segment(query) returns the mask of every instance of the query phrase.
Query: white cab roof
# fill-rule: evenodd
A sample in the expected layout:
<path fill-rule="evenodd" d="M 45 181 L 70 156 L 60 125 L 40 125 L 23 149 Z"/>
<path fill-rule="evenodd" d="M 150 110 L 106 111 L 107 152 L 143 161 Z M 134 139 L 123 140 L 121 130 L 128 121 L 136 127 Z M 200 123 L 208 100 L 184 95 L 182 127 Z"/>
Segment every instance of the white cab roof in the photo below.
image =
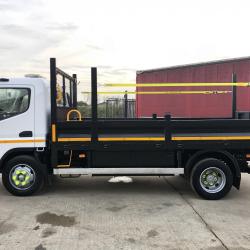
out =
<path fill-rule="evenodd" d="M 9 81 L 1 80 L 1 77 L 0 80 L 0 86 L 3 85 L 9 85 L 7 84 L 14 85 L 24 85 L 39 86 L 43 85 L 45 87 L 49 87 L 49 83 L 46 79 L 42 78 L 35 78 L 27 77 L 23 77 L 21 78 L 5 78 L 3 79 L 8 79 Z"/>

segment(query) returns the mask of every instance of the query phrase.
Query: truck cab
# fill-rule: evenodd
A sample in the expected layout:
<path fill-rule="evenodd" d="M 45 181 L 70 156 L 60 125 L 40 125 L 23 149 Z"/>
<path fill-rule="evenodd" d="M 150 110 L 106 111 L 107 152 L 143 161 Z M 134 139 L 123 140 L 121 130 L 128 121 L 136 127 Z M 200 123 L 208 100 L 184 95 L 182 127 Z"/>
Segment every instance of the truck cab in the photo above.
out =
<path fill-rule="evenodd" d="M 50 117 L 49 83 L 44 78 L 38 78 L 24 77 L 22 78 L 4 78 L 0 79 L 0 161 L 0 173 L 9 161 L 17 160 L 21 157 L 28 157 L 28 160 L 34 160 L 34 156 L 40 156 L 39 152 L 46 152 L 47 140 Z M 12 170 L 11 175 L 12 181 L 8 184 L 4 182 L 12 193 L 17 187 L 17 192 L 21 193 L 23 188 L 29 187 L 29 180 L 30 184 L 34 183 L 34 173 L 28 165 L 26 161 L 23 162 L 26 164 L 21 164 L 17 168 Z M 18 166 L 19 161 L 15 162 Z M 3 172 L 3 179 L 5 174 Z"/>
<path fill-rule="evenodd" d="M 45 148 L 46 144 L 46 138 L 48 133 L 50 100 L 49 99 L 49 84 L 44 78 L 11 78 L 9 79 L 0 80 L 0 128 L 1 126 L 0 135 L 0 140 L 1 144 L 0 149 L 0 157 L 2 160 L 7 153 L 11 150 L 17 149 L 21 151 L 22 149 L 29 148 L 37 149 Z"/>

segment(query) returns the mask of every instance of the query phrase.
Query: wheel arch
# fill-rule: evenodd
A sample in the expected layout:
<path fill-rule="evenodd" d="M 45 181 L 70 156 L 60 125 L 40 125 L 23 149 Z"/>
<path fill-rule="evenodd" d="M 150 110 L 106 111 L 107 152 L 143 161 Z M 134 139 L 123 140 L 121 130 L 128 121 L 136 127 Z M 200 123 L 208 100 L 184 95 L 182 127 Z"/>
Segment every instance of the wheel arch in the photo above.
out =
<path fill-rule="evenodd" d="M 6 152 L 0 160 L 0 173 L 2 173 L 3 168 L 6 162 L 7 162 L 11 159 L 17 156 L 28 155 L 34 157 L 39 163 L 43 165 L 43 164 L 40 160 L 37 154 L 36 153 L 35 148 L 15 148 Z M 44 174 L 47 174 L 47 168 L 45 167 L 43 167 Z"/>
<path fill-rule="evenodd" d="M 206 150 L 202 150 L 204 151 L 199 151 L 194 153 L 187 161 L 184 168 L 185 170 L 185 175 L 189 177 L 193 167 L 199 161 L 206 158 L 215 158 L 223 160 L 230 168 L 232 172 L 234 177 L 233 180 L 233 184 L 238 190 L 240 187 L 241 177 L 241 173 L 239 165 L 237 160 L 236 159 L 230 152 L 226 151 L 218 151 Z"/>

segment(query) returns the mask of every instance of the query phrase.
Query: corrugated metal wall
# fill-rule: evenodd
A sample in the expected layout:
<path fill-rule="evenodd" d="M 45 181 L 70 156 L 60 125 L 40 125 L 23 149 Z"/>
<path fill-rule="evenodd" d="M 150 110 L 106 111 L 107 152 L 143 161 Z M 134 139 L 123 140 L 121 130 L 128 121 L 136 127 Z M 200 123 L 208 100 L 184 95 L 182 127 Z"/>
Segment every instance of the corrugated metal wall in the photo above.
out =
<path fill-rule="evenodd" d="M 165 113 L 170 113 L 174 117 L 192 117 L 196 118 L 213 117 L 219 117 L 224 118 L 231 117 L 232 99 L 231 94 L 215 94 L 211 95 L 197 94 L 190 94 L 186 95 L 137 95 L 136 100 L 137 117 L 148 117 L 155 113 L 159 116 L 164 116 Z M 184 66 L 155 70 L 143 71 L 137 73 L 137 83 L 176 82 L 232 82 L 232 72 L 237 73 L 237 82 L 250 82 L 250 58 L 245 58 L 243 59 L 238 59 L 193 65 Z M 250 87 L 248 88 L 237 87 L 237 111 L 250 111 Z M 139 91 L 178 90 L 231 90 L 231 87 L 162 87 L 158 88 L 154 87 L 143 88 L 141 87 L 136 89 Z"/>

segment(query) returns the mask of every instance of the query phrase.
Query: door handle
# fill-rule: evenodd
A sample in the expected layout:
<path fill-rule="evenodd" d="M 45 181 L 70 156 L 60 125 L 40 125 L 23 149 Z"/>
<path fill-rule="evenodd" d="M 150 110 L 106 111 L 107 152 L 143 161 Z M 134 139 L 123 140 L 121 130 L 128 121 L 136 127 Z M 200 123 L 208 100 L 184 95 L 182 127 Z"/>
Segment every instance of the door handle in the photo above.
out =
<path fill-rule="evenodd" d="M 19 133 L 19 137 L 33 137 L 33 132 L 31 131 L 23 131 Z"/>

